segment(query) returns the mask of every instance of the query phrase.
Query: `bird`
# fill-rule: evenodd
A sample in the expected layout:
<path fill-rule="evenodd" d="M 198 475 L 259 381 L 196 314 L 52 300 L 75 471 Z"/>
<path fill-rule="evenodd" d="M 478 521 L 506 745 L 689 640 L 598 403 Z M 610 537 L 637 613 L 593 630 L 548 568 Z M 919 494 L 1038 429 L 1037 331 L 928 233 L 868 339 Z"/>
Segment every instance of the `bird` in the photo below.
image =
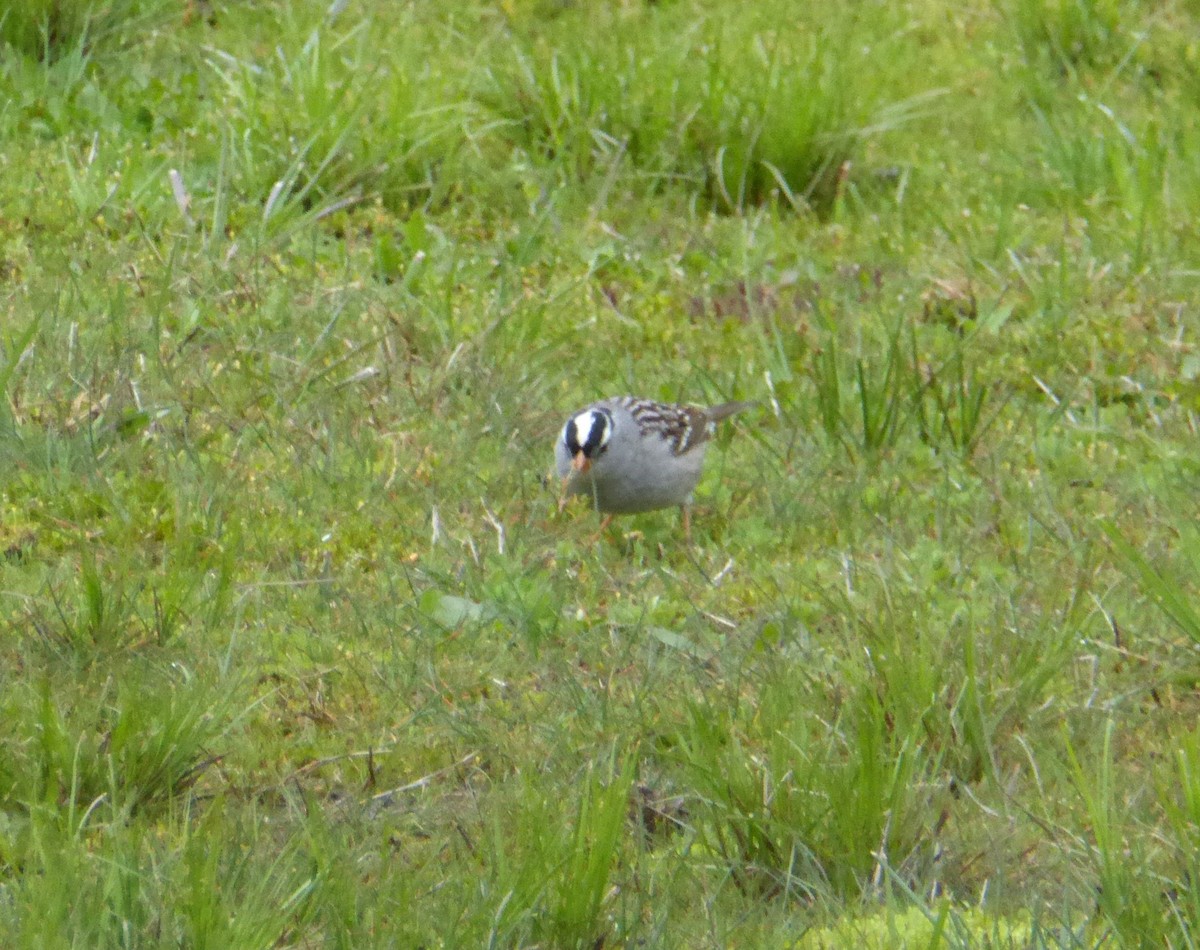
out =
<path fill-rule="evenodd" d="M 605 516 L 600 529 L 606 528 L 614 515 L 637 513 L 680 506 L 685 534 L 690 540 L 690 508 L 695 488 L 701 476 L 706 449 L 718 422 L 756 404 L 737 400 L 710 407 L 665 403 L 633 396 L 604 398 L 574 413 L 567 420 L 555 444 L 556 470 L 562 482 L 560 512 L 571 495 L 586 495 L 591 497 L 594 508 Z"/>

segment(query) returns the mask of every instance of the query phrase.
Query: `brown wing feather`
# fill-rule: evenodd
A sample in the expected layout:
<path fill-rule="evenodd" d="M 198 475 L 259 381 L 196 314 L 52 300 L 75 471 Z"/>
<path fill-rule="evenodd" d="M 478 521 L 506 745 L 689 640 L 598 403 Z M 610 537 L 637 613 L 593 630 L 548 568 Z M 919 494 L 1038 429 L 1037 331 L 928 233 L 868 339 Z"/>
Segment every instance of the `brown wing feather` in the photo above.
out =
<path fill-rule="evenodd" d="M 752 407 L 756 403 L 743 401 L 726 403 L 707 409 L 692 405 L 666 404 L 624 396 L 621 401 L 637 421 L 643 436 L 657 432 L 670 442 L 674 455 L 682 455 L 709 440 L 715 432 L 716 423 L 736 413 Z"/>

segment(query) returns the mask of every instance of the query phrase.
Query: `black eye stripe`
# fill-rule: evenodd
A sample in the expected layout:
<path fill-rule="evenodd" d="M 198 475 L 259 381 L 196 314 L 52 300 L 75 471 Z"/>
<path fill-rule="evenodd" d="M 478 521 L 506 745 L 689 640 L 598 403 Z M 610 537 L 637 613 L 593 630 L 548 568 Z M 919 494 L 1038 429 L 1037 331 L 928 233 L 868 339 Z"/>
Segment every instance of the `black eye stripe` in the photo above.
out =
<path fill-rule="evenodd" d="M 572 418 L 565 424 L 563 432 L 563 441 L 569 452 L 573 455 L 579 451 L 580 447 L 578 439 L 578 429 L 576 424 L 576 420 Z"/>

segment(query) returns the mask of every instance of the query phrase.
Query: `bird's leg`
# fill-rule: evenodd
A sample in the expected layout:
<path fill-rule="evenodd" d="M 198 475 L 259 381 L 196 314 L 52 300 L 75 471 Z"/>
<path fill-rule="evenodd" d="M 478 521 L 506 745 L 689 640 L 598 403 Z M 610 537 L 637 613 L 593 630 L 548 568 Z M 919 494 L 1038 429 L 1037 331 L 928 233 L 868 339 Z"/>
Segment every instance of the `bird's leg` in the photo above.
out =
<path fill-rule="evenodd" d="M 692 540 L 691 531 L 691 527 L 690 506 L 686 504 L 681 506 L 681 512 L 684 535 L 686 541 L 690 544 Z"/>

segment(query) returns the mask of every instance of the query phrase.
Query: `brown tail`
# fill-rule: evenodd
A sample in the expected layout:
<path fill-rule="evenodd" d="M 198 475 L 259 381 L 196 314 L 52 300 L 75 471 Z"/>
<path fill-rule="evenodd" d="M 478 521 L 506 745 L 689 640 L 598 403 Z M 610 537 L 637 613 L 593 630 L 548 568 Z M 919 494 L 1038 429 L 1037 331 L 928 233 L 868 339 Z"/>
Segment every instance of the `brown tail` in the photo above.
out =
<path fill-rule="evenodd" d="M 759 404 L 754 401 L 734 401 L 711 407 L 706 410 L 706 414 L 711 422 L 718 422 L 726 418 L 743 411 L 754 407 Z"/>

